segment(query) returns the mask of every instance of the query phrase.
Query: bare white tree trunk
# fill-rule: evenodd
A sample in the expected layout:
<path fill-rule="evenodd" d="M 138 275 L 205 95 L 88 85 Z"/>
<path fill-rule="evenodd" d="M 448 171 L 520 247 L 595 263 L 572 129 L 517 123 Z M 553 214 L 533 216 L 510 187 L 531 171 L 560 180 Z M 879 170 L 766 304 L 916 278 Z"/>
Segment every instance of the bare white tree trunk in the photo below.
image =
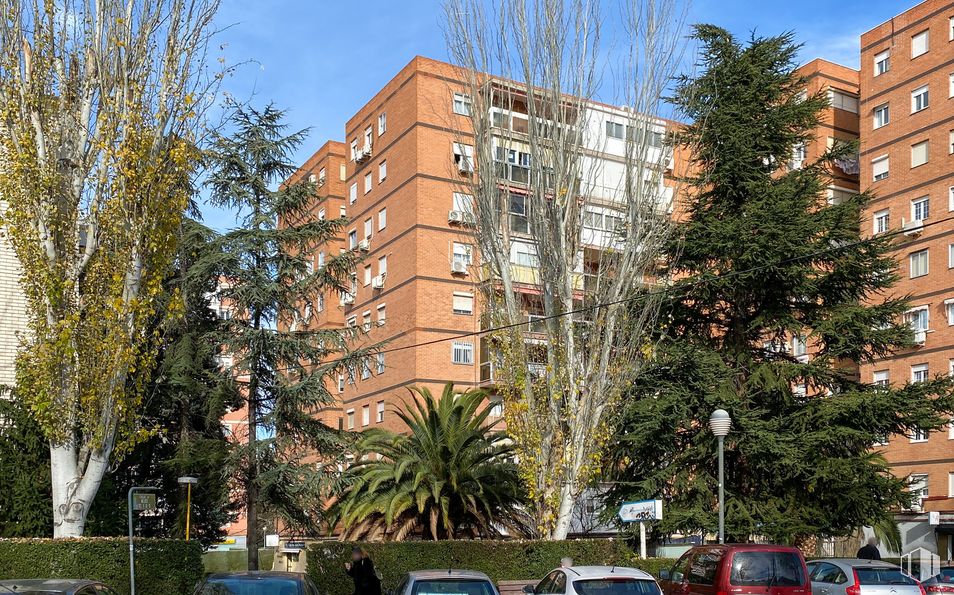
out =
<path fill-rule="evenodd" d="M 646 357 L 658 307 L 654 284 L 660 281 L 657 263 L 669 246 L 674 179 L 668 169 L 672 158 L 666 142 L 667 124 L 656 117 L 667 86 L 681 59 L 683 14 L 674 0 L 632 0 L 618 5 L 625 38 L 620 47 L 600 48 L 602 11 L 598 0 L 446 0 L 449 51 L 462 68 L 472 104 L 470 118 L 474 144 L 477 172 L 463 184 L 474 198 L 477 240 L 489 325 L 502 329 L 484 337 L 481 352 L 497 359 L 496 389 L 504 395 L 508 428 L 519 447 L 519 459 L 542 537 L 565 539 L 579 495 L 598 478 L 604 448 L 612 429 L 612 413 Z M 612 93 L 604 89 L 610 79 L 616 83 Z M 598 103 L 600 96 L 612 95 L 612 100 Z"/>

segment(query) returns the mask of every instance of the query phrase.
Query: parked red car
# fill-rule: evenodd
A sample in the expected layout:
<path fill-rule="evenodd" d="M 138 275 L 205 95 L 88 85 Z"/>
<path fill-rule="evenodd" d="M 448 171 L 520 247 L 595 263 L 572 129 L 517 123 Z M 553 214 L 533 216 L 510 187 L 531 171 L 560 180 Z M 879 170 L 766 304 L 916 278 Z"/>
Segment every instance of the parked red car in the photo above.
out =
<path fill-rule="evenodd" d="M 811 585 L 805 561 L 798 548 L 770 545 L 726 545 L 696 546 L 685 553 L 671 569 L 660 573 L 660 585 L 665 595 L 811 595 Z"/>

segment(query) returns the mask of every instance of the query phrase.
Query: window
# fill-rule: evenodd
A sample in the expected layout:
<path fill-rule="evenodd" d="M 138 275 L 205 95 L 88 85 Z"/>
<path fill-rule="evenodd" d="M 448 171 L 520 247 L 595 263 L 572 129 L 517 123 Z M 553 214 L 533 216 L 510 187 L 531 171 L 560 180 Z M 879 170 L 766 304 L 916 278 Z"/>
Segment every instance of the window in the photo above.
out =
<path fill-rule="evenodd" d="M 954 97 L 954 73 L 953 73 L 949 75 L 949 97 Z"/>
<path fill-rule="evenodd" d="M 357 198 L 358 192 L 357 183 L 353 183 L 349 189 L 349 204 L 355 204 Z"/>
<path fill-rule="evenodd" d="M 503 410 L 504 406 L 502 401 L 492 401 L 489 406 L 489 417 L 496 417 L 498 418 L 503 416 Z"/>
<path fill-rule="evenodd" d="M 372 188 L 372 174 L 369 172 L 364 175 L 364 195 L 370 192 Z"/>
<path fill-rule="evenodd" d="M 318 214 L 318 219 L 321 220 L 325 220 L 326 218 L 326 209 L 323 207 L 319 209 Z"/>
<path fill-rule="evenodd" d="M 929 87 L 925 85 L 916 89 L 911 93 L 912 105 L 912 113 L 921 111 L 929 107 Z"/>
<path fill-rule="evenodd" d="M 913 59 L 928 52 L 929 48 L 929 30 L 925 30 L 911 37 L 911 55 Z"/>
<path fill-rule="evenodd" d="M 373 219 L 369 218 L 364 221 L 363 230 L 363 234 L 364 239 L 371 239 L 373 230 Z"/>
<path fill-rule="evenodd" d="M 889 157 L 887 155 L 876 158 L 872 162 L 872 166 L 873 180 L 876 181 L 887 179 L 889 175 Z"/>
<path fill-rule="evenodd" d="M 342 218 L 346 218 L 347 216 L 346 207 L 342 204 L 339 209 L 339 217 Z"/>
<path fill-rule="evenodd" d="M 945 299 L 944 302 L 945 310 L 949 326 L 954 326 L 954 299 Z"/>
<path fill-rule="evenodd" d="M 924 364 L 913 365 L 911 368 L 911 381 L 914 383 L 919 383 L 929 381 L 929 369 L 928 364 L 924 363 Z"/>
<path fill-rule="evenodd" d="M 731 586 L 759 586 L 763 587 L 790 586 L 805 584 L 806 580 L 800 554 L 789 552 L 774 552 L 753 551 L 749 552 L 738 552 L 733 556 L 729 580 Z"/>
<path fill-rule="evenodd" d="M 386 322 L 386 304 L 382 304 L 377 307 L 377 324 L 382 327 Z"/>
<path fill-rule="evenodd" d="M 468 194 L 456 192 L 453 195 L 452 210 L 464 212 L 473 213 L 474 209 L 474 203 L 473 196 Z"/>
<path fill-rule="evenodd" d="M 372 269 L 371 265 L 366 265 L 364 268 L 363 282 L 364 286 L 370 285 L 372 277 Z"/>
<path fill-rule="evenodd" d="M 454 292 L 453 297 L 453 314 L 471 315 L 473 312 L 474 297 L 472 293 L 462 292 Z"/>
<path fill-rule="evenodd" d="M 382 351 L 381 353 L 377 353 L 375 357 L 376 361 L 376 373 L 379 375 L 384 373 L 385 369 L 385 355 Z M 379 417 L 381 417 L 381 412 L 379 412 Z"/>
<path fill-rule="evenodd" d="M 889 370 L 882 370 L 880 371 L 875 371 L 873 374 L 873 385 L 881 387 L 888 387 L 890 383 L 889 374 Z"/>
<path fill-rule="evenodd" d="M 353 315 L 348 317 L 346 324 L 348 328 L 356 328 L 357 324 L 357 320 L 356 316 Z"/>
<path fill-rule="evenodd" d="M 354 250 L 357 246 L 357 230 L 351 230 L 348 234 L 348 243 L 349 249 Z"/>
<path fill-rule="evenodd" d="M 854 113 L 858 113 L 858 96 L 832 89 L 829 89 L 829 98 L 832 107 L 840 109 Z"/>
<path fill-rule="evenodd" d="M 954 497 L 954 473 L 949 472 L 948 487 L 949 498 L 950 497 Z"/>
<path fill-rule="evenodd" d="M 319 269 L 323 268 L 325 265 L 325 253 L 326 252 L 322 251 L 318 253 L 318 265 Z"/>
<path fill-rule="evenodd" d="M 368 426 L 370 423 L 370 405 L 364 405 L 362 408 L 362 426 Z"/>
<path fill-rule="evenodd" d="M 472 104 L 471 97 L 468 95 L 460 93 L 455 93 L 453 99 L 453 113 L 470 117 L 472 110 Z"/>
<path fill-rule="evenodd" d="M 801 336 L 796 336 L 792 338 L 793 350 L 793 355 L 797 357 L 802 357 L 807 355 L 807 346 L 805 338 Z"/>
<path fill-rule="evenodd" d="M 518 233 L 528 233 L 528 224 L 526 204 L 526 195 L 515 193 L 510 193 L 509 200 L 509 208 L 510 218 L 509 216 L 510 231 Z"/>
<path fill-rule="evenodd" d="M 513 242 L 511 248 L 511 253 L 510 258 L 512 263 L 519 266 L 535 267 L 538 266 L 538 261 L 535 246 L 521 242 Z"/>
<path fill-rule="evenodd" d="M 345 379 L 343 374 L 339 374 L 337 378 L 337 385 L 338 391 L 339 393 L 344 392 L 345 388 Z"/>
<path fill-rule="evenodd" d="M 807 157 L 807 146 L 803 143 L 798 143 L 793 149 L 792 159 L 789 165 L 791 169 L 799 169 L 804 161 Z"/>
<path fill-rule="evenodd" d="M 383 182 L 387 176 L 387 162 L 386 160 L 379 163 L 378 171 L 378 175 L 379 183 Z"/>
<path fill-rule="evenodd" d="M 387 254 L 378 258 L 378 275 L 383 276 L 387 274 Z"/>
<path fill-rule="evenodd" d="M 454 341 L 452 345 L 452 364 L 471 365 L 473 362 L 473 344 L 469 342 Z"/>
<path fill-rule="evenodd" d="M 353 139 L 350 144 L 350 160 L 355 162 L 357 153 L 357 139 Z"/>
<path fill-rule="evenodd" d="M 387 128 L 387 114 L 383 111 L 378 117 L 377 125 L 378 131 L 378 136 L 380 136 L 386 132 Z"/>
<path fill-rule="evenodd" d="M 381 209 L 378 213 L 378 231 L 382 230 L 386 227 L 387 223 L 387 207 Z"/>
<path fill-rule="evenodd" d="M 365 129 L 364 136 L 364 144 L 363 149 L 368 152 L 372 146 L 373 142 L 373 131 L 371 126 L 369 126 Z"/>
<path fill-rule="evenodd" d="M 349 430 L 353 430 L 355 426 L 355 412 L 352 408 L 346 412 L 346 428 Z"/>
<path fill-rule="evenodd" d="M 887 72 L 890 70 L 890 50 L 885 50 L 875 55 L 874 60 L 874 76 L 878 76 Z"/>
<path fill-rule="evenodd" d="M 905 315 L 906 322 L 914 332 L 924 332 L 929 330 L 929 310 L 926 306 L 925 306 L 909 310 Z"/>
<path fill-rule="evenodd" d="M 323 293 L 319 293 L 317 297 L 316 308 L 317 312 L 322 312 L 325 308 L 325 296 Z"/>
<path fill-rule="evenodd" d="M 323 185 L 325 183 L 326 179 L 326 167 L 325 169 L 324 167 L 319 169 L 318 178 L 317 182 L 319 186 Z"/>
<path fill-rule="evenodd" d="M 888 209 L 883 209 L 885 210 L 878 211 L 873 214 L 873 233 L 878 234 L 887 232 L 889 228 L 890 222 Z"/>
<path fill-rule="evenodd" d="M 371 376 L 371 366 L 369 357 L 364 357 L 361 361 L 361 376 L 362 380 L 368 380 Z M 369 407 L 365 405 L 364 409 L 367 409 L 367 418 L 369 422 L 370 414 Z M 363 425 L 367 425 L 366 421 Z"/>
<path fill-rule="evenodd" d="M 453 264 L 468 267 L 472 265 L 472 246 L 468 244 L 453 242 Z"/>
<path fill-rule="evenodd" d="M 626 136 L 626 128 L 625 124 L 608 121 L 606 123 L 606 133 L 609 138 L 613 138 L 623 140 L 625 140 Z"/>
<path fill-rule="evenodd" d="M 949 189 L 949 209 L 950 211 L 954 211 L 954 186 L 950 186 Z"/>
<path fill-rule="evenodd" d="M 921 197 L 911 201 L 911 216 L 913 221 L 923 221 L 928 219 L 929 215 L 929 197 L 925 196 L 926 197 Z"/>
<path fill-rule="evenodd" d="M 914 278 L 926 275 L 928 274 L 929 270 L 928 250 L 924 249 L 913 253 L 909 257 L 909 274 L 910 278 Z"/>
<path fill-rule="evenodd" d="M 468 173 L 473 172 L 474 167 L 473 160 L 473 146 L 459 143 L 454 143 L 453 147 L 454 153 L 454 161 L 457 166 L 459 171 L 463 173 Z"/>
<path fill-rule="evenodd" d="M 838 205 L 858 195 L 856 191 L 849 190 L 833 187 L 829 187 L 828 192 L 828 203 L 831 205 Z"/>
<path fill-rule="evenodd" d="M 929 161 L 929 141 L 925 140 L 911 146 L 911 167 L 913 168 L 923 165 Z"/>
<path fill-rule="evenodd" d="M 385 407 L 385 401 L 378 401 L 376 407 L 376 414 L 377 412 L 376 419 L 377 423 L 381 423 L 384 421 Z M 383 362 L 383 356 L 379 361 Z M 383 355 L 382 353 L 378 355 Z"/>
<path fill-rule="evenodd" d="M 922 501 L 929 496 L 929 491 L 928 487 L 929 481 L 929 475 L 918 473 L 916 474 L 911 474 L 908 479 L 909 492 L 918 500 Z"/>
<path fill-rule="evenodd" d="M 948 29 L 949 33 L 949 41 L 954 41 L 954 17 L 949 17 L 949 25 Z"/>
<path fill-rule="evenodd" d="M 950 154 L 954 154 L 954 129 L 953 129 L 949 131 L 949 152 Z"/>
<path fill-rule="evenodd" d="M 885 126 L 890 122 L 890 116 L 889 105 L 888 103 L 875 107 L 873 111 L 874 115 L 874 121 L 873 125 L 875 129 Z"/>
<path fill-rule="evenodd" d="M 949 244 L 949 268 L 954 268 L 954 244 Z"/>
<path fill-rule="evenodd" d="M 365 332 L 370 331 L 371 327 L 371 311 L 369 310 L 363 312 L 362 317 L 362 327 Z"/>

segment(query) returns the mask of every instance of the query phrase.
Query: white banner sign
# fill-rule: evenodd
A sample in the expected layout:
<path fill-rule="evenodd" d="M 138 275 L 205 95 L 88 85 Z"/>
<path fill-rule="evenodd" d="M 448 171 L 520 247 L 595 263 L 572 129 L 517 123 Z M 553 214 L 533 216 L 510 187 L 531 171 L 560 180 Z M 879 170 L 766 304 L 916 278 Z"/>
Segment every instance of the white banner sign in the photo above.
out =
<path fill-rule="evenodd" d="M 628 502 L 623 504 L 620 509 L 618 515 L 621 521 L 626 522 L 639 522 L 662 519 L 662 500 L 644 500 L 646 501 Z"/>

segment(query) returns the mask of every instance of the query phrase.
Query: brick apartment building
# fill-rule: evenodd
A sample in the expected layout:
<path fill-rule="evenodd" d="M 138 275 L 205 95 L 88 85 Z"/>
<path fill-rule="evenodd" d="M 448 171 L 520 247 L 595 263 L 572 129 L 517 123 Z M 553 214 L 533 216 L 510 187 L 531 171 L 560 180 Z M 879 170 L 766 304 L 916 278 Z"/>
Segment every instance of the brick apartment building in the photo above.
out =
<path fill-rule="evenodd" d="M 862 35 L 860 70 L 861 187 L 872 189 L 876 196 L 865 220 L 865 235 L 903 230 L 896 251 L 902 277 L 896 293 L 910 296 L 913 308 L 908 315 L 919 345 L 859 369 L 863 382 L 900 384 L 954 372 L 954 223 L 949 220 L 954 209 L 954 3 L 949 0 L 927 0 Z M 933 549 L 935 542 L 942 560 L 953 557 L 948 534 L 954 527 L 954 425 L 940 432 L 915 432 L 910 436 L 891 436 L 880 448 L 898 475 L 911 477 L 912 489 L 920 494 L 924 511 L 942 512 L 940 528 L 929 526 L 926 514 L 904 514 L 899 517 L 907 542 Z"/>

